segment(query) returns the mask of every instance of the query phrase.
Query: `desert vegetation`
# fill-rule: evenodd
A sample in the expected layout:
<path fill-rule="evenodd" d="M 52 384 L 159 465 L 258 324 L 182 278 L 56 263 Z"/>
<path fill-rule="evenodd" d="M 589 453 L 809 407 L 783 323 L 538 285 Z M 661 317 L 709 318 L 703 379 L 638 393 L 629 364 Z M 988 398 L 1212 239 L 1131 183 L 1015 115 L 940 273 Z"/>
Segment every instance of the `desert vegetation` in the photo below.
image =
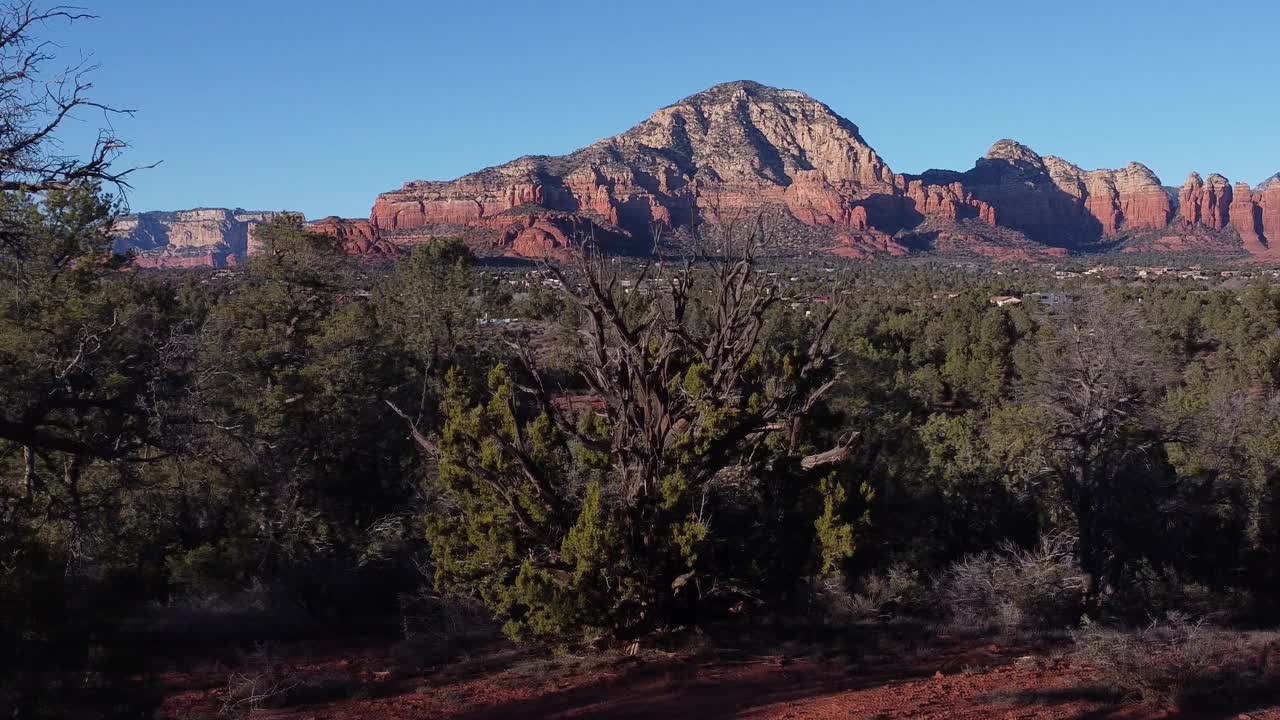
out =
<path fill-rule="evenodd" d="M 369 691 L 354 674 L 301 674 L 272 655 L 276 643 L 354 637 L 394 647 L 404 672 L 476 662 L 481 652 L 636 653 L 727 636 L 807 640 L 850 653 L 892 633 L 1027 645 L 1095 672 L 1094 683 L 1114 701 L 1259 707 L 1276 699 L 1280 578 L 1280 288 L 1261 275 L 1240 290 L 1181 284 L 1075 283 L 1061 302 L 993 305 L 991 297 L 1042 291 L 1042 278 L 923 266 L 864 266 L 814 281 L 811 292 L 761 268 L 758 253 L 782 232 L 763 214 L 701 227 L 698 247 L 621 265 L 583 238 L 573 260 L 540 265 L 527 285 L 501 284 L 460 240 L 432 240 L 385 267 L 346 256 L 334 239 L 285 214 L 256 229 L 262 250 L 235 273 L 133 273 L 110 236 L 128 178 L 115 156 L 124 146 L 108 133 L 79 161 L 49 141 L 69 112 L 97 105 L 79 68 L 42 79 L 36 70 L 53 59 L 33 35 L 40 23 L 77 17 L 17 4 L 0 18 L 0 705 L 17 717 L 59 717 L 91 707 L 105 718 L 156 707 L 116 692 L 174 650 L 218 654 L 220 714 L 329 702 Z"/>

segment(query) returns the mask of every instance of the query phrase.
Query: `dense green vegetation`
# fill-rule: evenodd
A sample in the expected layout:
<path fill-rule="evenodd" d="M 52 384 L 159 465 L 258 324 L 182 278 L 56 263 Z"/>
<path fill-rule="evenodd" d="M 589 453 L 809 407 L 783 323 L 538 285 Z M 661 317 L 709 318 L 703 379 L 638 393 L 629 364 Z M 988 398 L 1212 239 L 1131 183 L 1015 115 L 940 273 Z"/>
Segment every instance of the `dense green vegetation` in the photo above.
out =
<path fill-rule="evenodd" d="M 1063 536 L 1083 579 L 1065 614 L 1135 618 L 1169 609 L 1230 610 L 1241 620 L 1272 617 L 1276 586 L 1277 382 L 1280 378 L 1280 289 L 1259 278 L 1242 291 L 1196 289 L 1190 285 L 1082 285 L 1061 305 L 991 304 L 992 276 L 908 269 L 822 280 L 845 289 L 831 305 L 796 301 L 745 256 L 686 269 L 654 265 L 624 284 L 611 265 L 590 260 L 533 289 L 496 283 L 459 242 L 423 245 L 386 273 L 361 265 L 290 217 L 261 228 L 265 250 L 229 282 L 192 275 L 138 275 L 107 249 L 113 207 L 89 185 L 36 197 L 6 196 L 5 220 L 15 252 L 5 265 L 2 319 L 4 573 L 0 587 L 9 660 L 87 650 L 85 634 L 151 606 L 253 595 L 258 605 L 350 622 L 395 616 L 398 597 L 421 587 L 482 600 L 516 638 L 628 637 L 658 628 L 743 614 L 794 612 L 810 603 L 814 578 L 835 577 L 853 595 L 887 571 L 937 578 L 966 557 Z M 532 311 L 541 316 L 499 328 L 480 320 Z"/>

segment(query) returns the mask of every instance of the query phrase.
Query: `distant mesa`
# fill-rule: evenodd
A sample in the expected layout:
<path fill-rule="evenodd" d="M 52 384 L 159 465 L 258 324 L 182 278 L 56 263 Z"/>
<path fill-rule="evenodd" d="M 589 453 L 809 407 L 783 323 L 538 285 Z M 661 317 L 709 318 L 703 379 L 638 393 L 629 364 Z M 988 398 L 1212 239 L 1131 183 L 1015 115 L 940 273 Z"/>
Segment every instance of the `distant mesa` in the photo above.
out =
<path fill-rule="evenodd" d="M 224 267 L 237 264 L 262 249 L 255 235 L 259 225 L 283 214 L 302 215 L 288 211 L 247 211 L 242 209 L 199 208 L 190 210 L 145 212 L 126 216 L 117 220 L 113 229 L 114 241 L 113 249 L 119 252 L 134 250 L 134 265 L 143 268 L 173 268 Z M 395 254 L 399 248 L 378 238 L 368 220 L 327 217 L 307 224 L 308 229 L 335 236 L 348 253 L 362 255 Z"/>
<path fill-rule="evenodd" d="M 242 209 L 198 208 L 171 212 L 145 212 L 124 217 L 117 221 L 113 229 L 115 237 L 114 249 L 121 252 L 131 249 L 136 250 L 135 265 L 141 267 L 219 267 L 235 263 L 256 249 L 254 230 L 256 226 L 282 213 L 266 211 L 247 211 Z"/>
<path fill-rule="evenodd" d="M 1059 157 L 1043 156 L 1015 140 L 999 140 L 967 171 L 931 170 L 919 175 L 895 174 L 851 122 L 804 93 L 739 80 L 718 85 L 661 109 L 630 130 L 563 156 L 526 156 L 449 181 L 413 181 L 376 197 L 368 220 L 325 218 L 310 225 L 340 238 L 350 252 L 385 254 L 440 237 L 462 236 L 480 252 L 535 257 L 562 255 L 587 236 L 620 253 L 647 248 L 655 231 L 678 243 L 698 223 L 714 223 L 767 209 L 785 212 L 797 228 L 788 251 L 824 250 L 854 258 L 936 251 L 1028 260 L 1101 249 L 1198 249 L 1270 255 L 1280 243 L 1280 172 L 1252 189 L 1218 175 L 1193 176 L 1172 193 L 1147 166 L 1134 162 L 1120 169 L 1085 170 Z M 167 245 L 177 256 L 196 246 L 237 258 L 250 251 L 247 233 L 230 228 L 215 243 L 213 230 L 159 243 L 150 231 L 131 234 L 129 242 L 145 251 Z M 252 213 L 229 212 L 232 223 Z"/>

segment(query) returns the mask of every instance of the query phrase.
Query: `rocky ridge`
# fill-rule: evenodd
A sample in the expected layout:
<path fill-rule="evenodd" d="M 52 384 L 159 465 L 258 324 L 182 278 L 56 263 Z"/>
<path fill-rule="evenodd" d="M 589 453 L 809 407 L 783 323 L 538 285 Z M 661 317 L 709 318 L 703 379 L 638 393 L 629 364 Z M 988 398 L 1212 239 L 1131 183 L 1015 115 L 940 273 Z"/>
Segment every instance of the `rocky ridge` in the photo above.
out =
<path fill-rule="evenodd" d="M 350 252 L 384 254 L 439 237 L 462 236 L 483 252 L 532 257 L 563 254 L 587 236 L 622 252 L 646 249 L 656 230 L 666 237 L 683 237 L 700 222 L 718 222 L 769 209 L 780 209 L 806 231 L 791 233 L 806 251 L 820 249 L 855 258 L 929 251 L 1031 259 L 1058 256 L 1071 252 L 1121 248 L 1204 249 L 1280 256 L 1280 172 L 1253 188 L 1213 173 L 1206 180 L 1194 172 L 1180 190 L 1171 190 L 1146 166 L 1134 161 L 1122 168 L 1086 170 L 1060 157 L 1039 154 L 1015 140 L 999 140 L 967 171 L 931 170 L 918 175 L 896 174 L 861 135 L 857 126 L 804 93 L 740 81 L 718 85 L 661 109 L 631 129 L 564 156 L 526 156 L 449 181 L 413 181 L 376 197 L 368 220 L 330 217 L 311 223 L 312 229 L 337 236 Z M 253 251 L 233 233 L 223 245 Z M 146 248 L 151 236 L 143 231 L 135 242 Z"/>
<path fill-rule="evenodd" d="M 1182 238 L 1266 255 L 1280 239 L 1280 174 L 1251 190 L 1213 174 L 1206 183 L 1195 175 L 1179 193 L 1171 195 L 1151 169 L 1135 161 L 1119 169 L 1086 170 L 1064 159 L 1040 154 L 1013 140 L 999 140 L 968 172 L 933 170 L 917 175 L 896 175 L 850 122 L 805 93 L 741 81 L 716 86 L 662 109 L 632 129 L 565 156 L 528 156 L 451 181 L 414 181 L 377 197 L 368 220 L 375 235 L 396 244 L 420 242 L 468 228 L 484 228 L 496 250 L 518 255 L 540 255 L 561 250 L 583 233 L 645 239 L 655 227 L 670 231 L 773 207 L 783 208 L 799 222 L 825 231 L 829 250 L 856 257 L 933 250 L 1031 258 L 1121 245 L 1129 237 L 1157 238 L 1164 248 L 1178 249 Z"/>

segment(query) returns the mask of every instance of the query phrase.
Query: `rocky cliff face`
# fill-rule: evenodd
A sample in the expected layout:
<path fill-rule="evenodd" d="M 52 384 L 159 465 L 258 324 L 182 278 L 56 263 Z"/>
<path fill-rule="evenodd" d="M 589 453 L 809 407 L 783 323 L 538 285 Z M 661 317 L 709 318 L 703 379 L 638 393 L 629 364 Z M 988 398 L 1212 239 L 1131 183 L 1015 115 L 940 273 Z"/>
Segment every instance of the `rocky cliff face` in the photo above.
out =
<path fill-rule="evenodd" d="M 1280 175 L 1279 173 L 1257 187 L 1253 192 L 1252 196 L 1257 207 L 1257 215 L 1258 223 L 1262 230 L 1265 242 L 1271 252 L 1280 251 Z"/>
<path fill-rule="evenodd" d="M 1045 159 L 1056 187 L 1082 203 L 1087 214 L 1099 223 L 1103 236 L 1113 236 L 1127 230 L 1155 229 L 1166 227 L 1173 214 L 1173 203 L 1157 176 L 1142 163 L 1131 162 L 1123 169 L 1086 171 L 1062 159 L 1050 156 Z"/>
<path fill-rule="evenodd" d="M 856 201 L 874 193 L 895 194 L 893 173 L 860 136 L 856 127 L 804 93 L 739 82 L 720 85 L 661 110 L 633 129 L 563 157 L 526 157 L 449 182 L 413 182 L 377 198 L 370 219 L 375 230 L 391 237 L 430 233 L 430 228 L 481 225 L 500 230 L 498 242 L 512 242 L 521 235 L 507 232 L 508 225 L 524 223 L 529 209 L 575 214 L 586 222 L 633 236 L 647 236 L 653 227 L 687 226 L 696 214 L 711 220 L 769 205 L 785 206 L 802 222 L 818 225 L 851 225 Z"/>
<path fill-rule="evenodd" d="M 785 211 L 791 233 L 806 250 L 823 249 L 856 258 L 933 250 L 1021 258 L 1060 256 L 1070 251 L 1123 246 L 1168 249 L 1243 249 L 1256 254 L 1280 253 L 1280 173 L 1253 189 L 1214 173 L 1206 180 L 1193 173 L 1180 191 L 1167 189 L 1150 169 L 1136 161 L 1118 169 L 1086 170 L 1062 158 L 1042 155 L 1014 140 L 999 140 L 967 171 L 931 170 L 919 175 L 896 175 L 850 122 L 804 93 L 740 81 L 715 86 L 662 109 L 628 131 L 563 156 L 527 156 L 450 181 L 414 181 L 376 198 L 368 221 L 330 217 L 310 224 L 311 229 L 336 236 L 350 253 L 385 254 L 438 237 L 461 235 L 480 250 L 530 257 L 565 254 L 588 236 L 616 250 L 646 249 L 655 229 L 677 238 L 697 221 L 716 222 L 767 209 Z M 165 264 L 230 262 L 254 251 L 251 212 L 202 210 L 134 220 L 126 241 Z"/>
<path fill-rule="evenodd" d="M 1192 172 L 1185 182 L 1179 194 L 1180 216 L 1185 223 L 1192 225 L 1201 225 L 1214 229 L 1223 229 L 1228 225 L 1229 209 L 1232 198 L 1232 187 L 1226 178 L 1216 173 L 1210 175 L 1206 183 L 1197 172 Z"/>
<path fill-rule="evenodd" d="M 1065 248 L 1077 247 L 1131 230 L 1164 227 L 1172 214 L 1172 203 L 1156 176 L 1144 165 L 1133 163 L 1122 169 L 1087 171 L 1056 156 L 1041 156 L 1026 146 L 1012 140 L 999 140 L 968 172 L 930 171 L 919 177 L 926 187 L 947 183 L 966 192 L 977 206 L 988 208 L 981 217 L 989 224 L 1012 229 L 1040 244 Z"/>
<path fill-rule="evenodd" d="M 1245 182 L 1238 182 L 1233 185 L 1223 175 L 1211 174 L 1206 181 L 1198 173 L 1192 172 L 1179 192 L 1179 218 L 1181 226 L 1186 229 L 1205 228 L 1212 230 L 1234 230 L 1246 251 L 1255 254 L 1275 254 L 1280 251 L 1280 174 L 1275 175 L 1252 189 Z"/>
<path fill-rule="evenodd" d="M 327 234 L 336 238 L 347 253 L 359 255 L 393 255 L 399 250 L 396 246 L 380 237 L 369 220 L 341 218 L 336 216 L 330 216 L 319 220 L 307 223 L 307 229 L 312 232 Z"/>
<path fill-rule="evenodd" d="M 117 221 L 114 230 L 116 251 L 137 250 L 135 265 L 141 267 L 219 267 L 235 263 L 254 251 L 254 227 L 282 213 L 262 211 L 247 211 L 239 209 L 200 208 L 173 212 L 148 212 L 127 216 Z"/>
<path fill-rule="evenodd" d="M 856 126 L 806 94 L 745 82 L 719 85 L 662 109 L 631 130 L 563 157 L 525 157 L 448 182 L 415 181 L 377 198 L 369 220 L 376 234 L 399 243 L 421 241 L 466 227 L 489 227 L 499 248 L 521 256 L 559 250 L 585 230 L 617 239 L 648 237 L 654 228 L 680 229 L 699 219 L 713 222 L 770 207 L 784 208 L 798 221 L 813 226 L 830 228 L 833 245 L 848 248 L 901 248 L 893 236 L 920 224 L 925 217 L 995 226 L 996 210 L 960 184 L 897 176 L 861 136 Z"/>
<path fill-rule="evenodd" d="M 368 225 L 373 237 L 400 245 L 467 230 L 483 230 L 496 250 L 521 255 L 556 254 L 587 233 L 617 241 L 648 237 L 653 228 L 680 229 L 698 219 L 711 222 L 766 208 L 784 208 L 795 220 L 818 229 L 833 251 L 856 256 L 939 249 L 1022 256 L 1055 255 L 1135 236 L 1158 236 L 1173 248 L 1183 236 L 1226 247 L 1241 243 L 1251 252 L 1267 252 L 1280 230 L 1280 174 L 1247 193 L 1218 175 L 1192 177 L 1176 197 L 1148 167 L 1136 162 L 1119 169 L 1086 170 L 1061 158 L 1041 155 L 1013 140 L 1000 140 L 966 172 L 932 170 L 917 176 L 895 174 L 862 137 L 856 126 L 807 94 L 740 81 L 716 86 L 662 109 L 632 129 L 562 157 L 528 156 L 448 182 L 414 181 L 376 198 Z"/>

